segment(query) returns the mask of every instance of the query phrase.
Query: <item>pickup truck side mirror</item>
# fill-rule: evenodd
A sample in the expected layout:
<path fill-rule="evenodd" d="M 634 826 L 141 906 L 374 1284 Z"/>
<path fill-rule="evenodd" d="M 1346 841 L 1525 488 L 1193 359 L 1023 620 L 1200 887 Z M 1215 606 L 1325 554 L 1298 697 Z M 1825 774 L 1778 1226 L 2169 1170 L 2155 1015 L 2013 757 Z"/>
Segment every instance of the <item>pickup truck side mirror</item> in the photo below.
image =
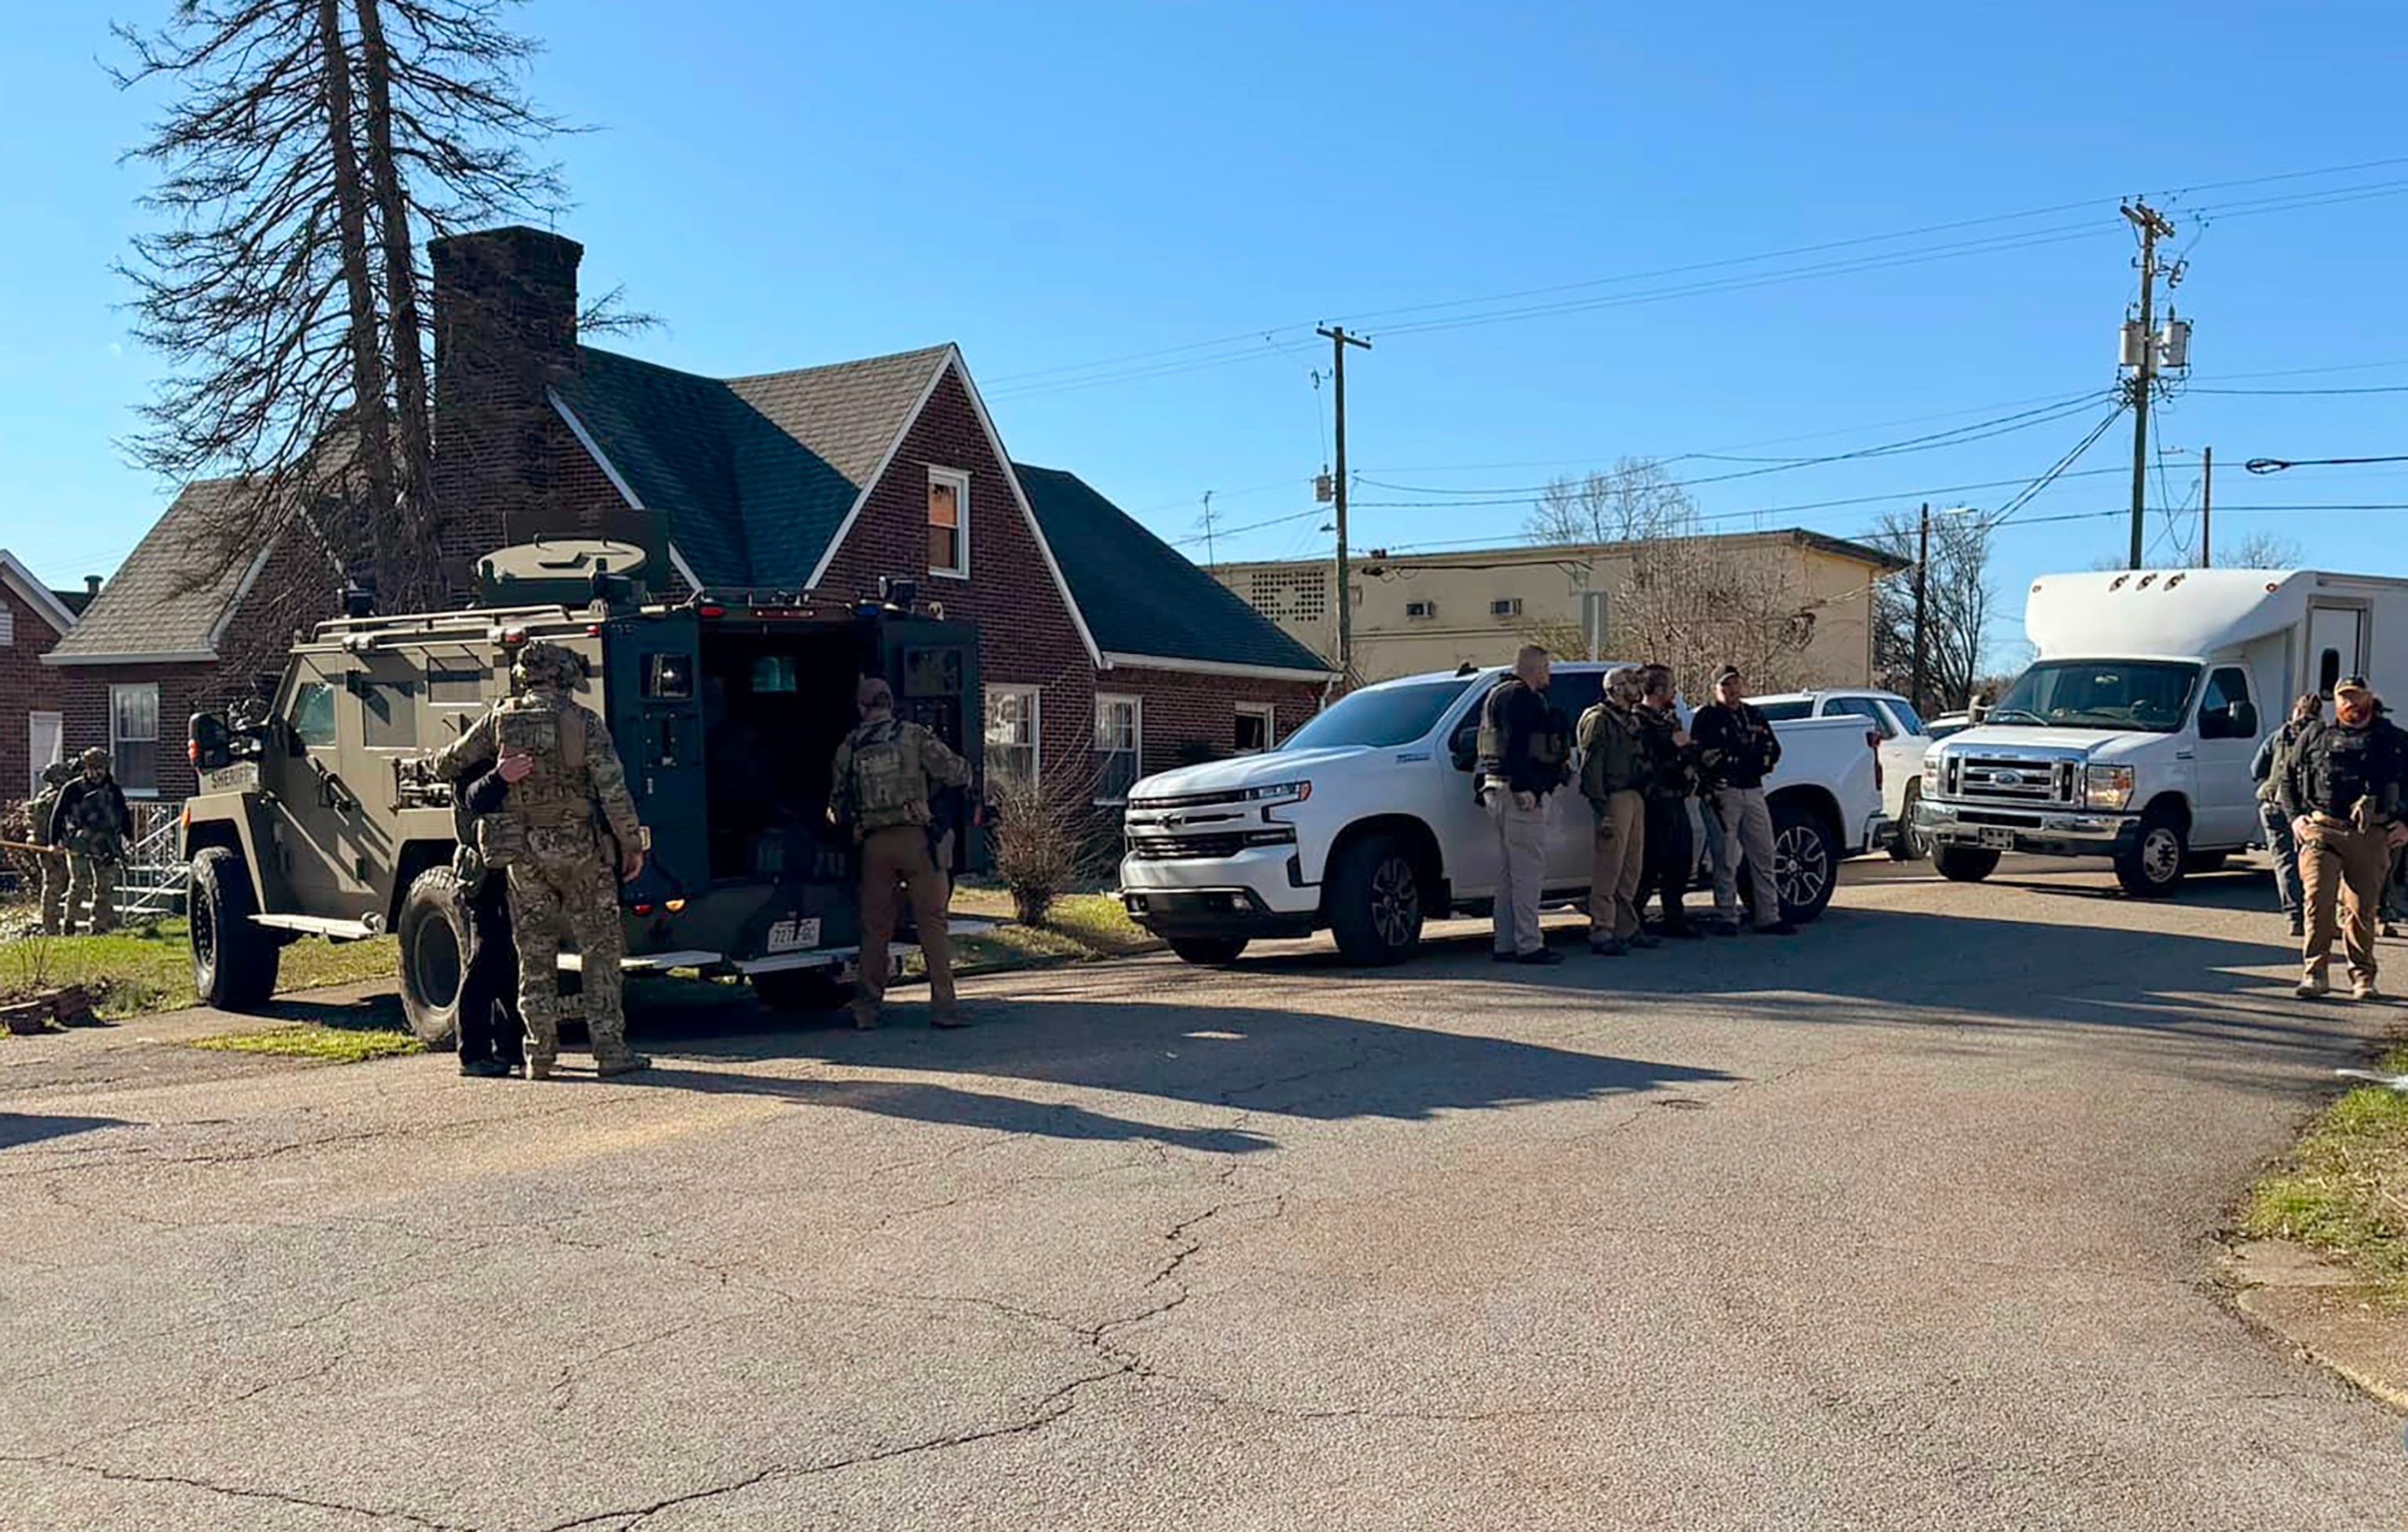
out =
<path fill-rule="evenodd" d="M 1455 770 L 1469 772 L 1477 766 L 1477 735 L 1475 731 L 1460 731 L 1452 737 L 1450 748 L 1451 761 Z"/>

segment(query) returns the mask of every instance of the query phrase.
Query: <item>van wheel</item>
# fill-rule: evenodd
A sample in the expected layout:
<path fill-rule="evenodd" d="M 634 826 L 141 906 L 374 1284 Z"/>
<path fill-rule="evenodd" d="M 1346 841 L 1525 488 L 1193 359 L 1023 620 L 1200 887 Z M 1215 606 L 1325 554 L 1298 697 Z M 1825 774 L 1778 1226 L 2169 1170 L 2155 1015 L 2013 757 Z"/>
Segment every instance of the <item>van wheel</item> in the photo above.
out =
<path fill-rule="evenodd" d="M 2142 817 L 2138 832 L 2129 847 L 2116 856 L 2114 866 L 2119 883 L 2128 895 L 2143 898 L 2162 898 L 2176 893 L 2185 876 L 2187 857 L 2186 833 L 2177 814 L 2159 803 L 2149 808 Z"/>
<path fill-rule="evenodd" d="M 1775 881 L 1783 920 L 1800 924 L 1815 921 L 1830 904 L 1838 879 L 1838 835 L 1820 813 L 1777 801 L 1770 808 L 1775 848 Z"/>
<path fill-rule="evenodd" d="M 1235 963 L 1250 944 L 1245 938 L 1176 938 L 1168 940 L 1171 951 L 1185 963 L 1197 966 L 1215 966 Z"/>
<path fill-rule="evenodd" d="M 1998 850 L 1951 845 L 1941 845 L 1934 848 L 1933 858 L 1935 868 L 1944 880 L 1962 882 L 1979 882 L 1989 877 L 1999 866 L 2001 854 Z"/>
<path fill-rule="evenodd" d="M 483 929 L 451 866 L 439 866 L 421 873 L 407 891 L 395 929 L 399 953 L 399 984 L 403 1009 L 414 1035 L 431 1050 L 455 1046 L 460 1017 L 467 1008 L 500 1004 L 515 1011 L 515 966 L 510 949 L 501 931 Z"/>
<path fill-rule="evenodd" d="M 1893 861 L 1902 863 L 1923 860 L 1931 853 L 1928 838 L 1915 825 L 1914 817 L 1920 795 L 1919 784 L 1910 784 L 1906 790 L 1899 821 L 1887 850 Z"/>
<path fill-rule="evenodd" d="M 790 1014 L 827 1013 L 842 1008 L 853 1000 L 855 986 L 839 981 L 832 968 L 773 970 L 751 975 L 749 981 L 756 996 L 771 1010 Z"/>
<path fill-rule="evenodd" d="M 1362 966 L 1390 966 L 1406 960 L 1417 948 L 1425 918 L 1417 871 L 1402 845 L 1388 836 L 1369 836 L 1349 847 L 1330 871 L 1326 900 L 1329 923 L 1340 952 L 1348 962 Z"/>
<path fill-rule="evenodd" d="M 188 931 L 196 994 L 201 1002 L 222 1010 L 255 1010 L 274 994 L 281 950 L 275 933 L 253 923 L 258 909 L 247 868 L 236 852 L 220 846 L 202 849 L 193 860 L 188 898 Z"/>

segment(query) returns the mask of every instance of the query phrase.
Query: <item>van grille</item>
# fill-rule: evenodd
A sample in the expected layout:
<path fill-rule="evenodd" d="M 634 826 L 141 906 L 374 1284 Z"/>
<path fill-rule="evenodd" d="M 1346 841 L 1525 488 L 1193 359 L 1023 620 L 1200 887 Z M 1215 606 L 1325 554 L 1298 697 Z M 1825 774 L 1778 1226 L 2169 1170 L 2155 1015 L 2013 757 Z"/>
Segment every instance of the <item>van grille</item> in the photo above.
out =
<path fill-rule="evenodd" d="M 2078 767 L 2074 761 L 2044 757 L 1968 752 L 1947 754 L 1942 785 L 1943 796 L 1948 799 L 2027 806 L 2069 806 L 2075 801 Z"/>

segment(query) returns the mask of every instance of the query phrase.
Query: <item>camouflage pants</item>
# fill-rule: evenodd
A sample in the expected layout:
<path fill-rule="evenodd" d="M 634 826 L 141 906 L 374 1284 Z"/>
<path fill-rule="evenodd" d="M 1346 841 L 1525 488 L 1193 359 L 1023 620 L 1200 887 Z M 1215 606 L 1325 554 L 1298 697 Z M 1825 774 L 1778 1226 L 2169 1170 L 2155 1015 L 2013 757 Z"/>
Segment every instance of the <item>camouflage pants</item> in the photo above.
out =
<path fill-rule="evenodd" d="M 526 1033 L 525 1054 L 530 1063 L 556 1058 L 561 1008 L 557 970 L 564 923 L 581 955 L 583 1004 L 593 1052 L 597 1062 L 626 1055 L 620 962 L 624 950 L 616 880 L 599 853 L 569 860 L 522 858 L 507 866 L 507 893 L 519 966 L 519 1003 Z"/>
<path fill-rule="evenodd" d="M 115 859 L 71 852 L 65 853 L 68 868 L 68 886 L 63 923 L 64 930 L 73 932 L 80 916 L 89 934 L 101 934 L 114 927 L 113 893 L 119 868 Z"/>
<path fill-rule="evenodd" d="M 41 930 L 48 935 L 63 934 L 69 882 L 69 871 L 65 853 L 50 850 L 36 857 L 35 874 L 38 887 Z"/>

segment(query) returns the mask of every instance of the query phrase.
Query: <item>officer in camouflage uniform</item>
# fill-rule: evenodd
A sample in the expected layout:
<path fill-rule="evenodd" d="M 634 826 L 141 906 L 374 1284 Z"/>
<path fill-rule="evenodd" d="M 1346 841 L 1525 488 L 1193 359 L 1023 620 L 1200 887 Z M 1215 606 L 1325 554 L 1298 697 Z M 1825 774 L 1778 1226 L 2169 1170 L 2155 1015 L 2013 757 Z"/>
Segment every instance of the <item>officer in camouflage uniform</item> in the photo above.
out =
<path fill-rule="evenodd" d="M 607 1077 L 649 1067 L 650 1061 L 627 1049 L 620 971 L 624 946 L 617 885 L 638 875 L 643 857 L 640 829 L 619 755 L 602 720 L 567 694 L 584 674 L 578 655 L 555 644 L 534 640 L 523 646 L 513 670 L 518 694 L 498 703 L 433 760 L 432 770 L 442 780 L 459 780 L 488 761 L 509 788 L 500 811 L 490 817 L 485 860 L 503 871 L 519 969 L 519 996 L 529 1080 L 548 1079 L 557 1057 L 560 1008 L 557 970 L 561 924 L 566 923 L 581 955 L 585 1012 L 598 1075 Z"/>
<path fill-rule="evenodd" d="M 68 893 L 61 928 L 71 935 L 81 913 L 88 934 L 102 934 L 114 926 L 113 895 L 115 881 L 132 832 L 132 817 L 123 794 L 112 778 L 109 752 L 93 747 L 80 756 L 81 774 L 65 784 L 51 813 L 47 844 L 64 851 L 68 864 Z"/>
<path fill-rule="evenodd" d="M 41 790 L 29 804 L 28 820 L 33 843 L 47 848 L 35 856 L 35 874 L 38 889 L 41 931 L 46 935 L 62 935 L 70 874 L 65 854 L 50 842 L 50 821 L 64 787 L 75 772 L 65 762 L 55 762 L 43 768 Z"/>
<path fill-rule="evenodd" d="M 861 975 L 853 1010 L 857 1028 L 875 1028 L 889 976 L 889 949 L 898 916 L 898 894 L 909 896 L 931 986 L 931 1020 L 941 1028 L 965 1024 L 958 1012 L 946 917 L 951 890 L 931 847 L 932 798 L 939 790 L 968 783 L 968 765 L 923 726 L 895 719 L 893 692 L 884 680 L 871 676 L 860 681 L 855 698 L 863 722 L 838 749 L 832 770 L 831 821 L 851 827 L 861 852 Z"/>

